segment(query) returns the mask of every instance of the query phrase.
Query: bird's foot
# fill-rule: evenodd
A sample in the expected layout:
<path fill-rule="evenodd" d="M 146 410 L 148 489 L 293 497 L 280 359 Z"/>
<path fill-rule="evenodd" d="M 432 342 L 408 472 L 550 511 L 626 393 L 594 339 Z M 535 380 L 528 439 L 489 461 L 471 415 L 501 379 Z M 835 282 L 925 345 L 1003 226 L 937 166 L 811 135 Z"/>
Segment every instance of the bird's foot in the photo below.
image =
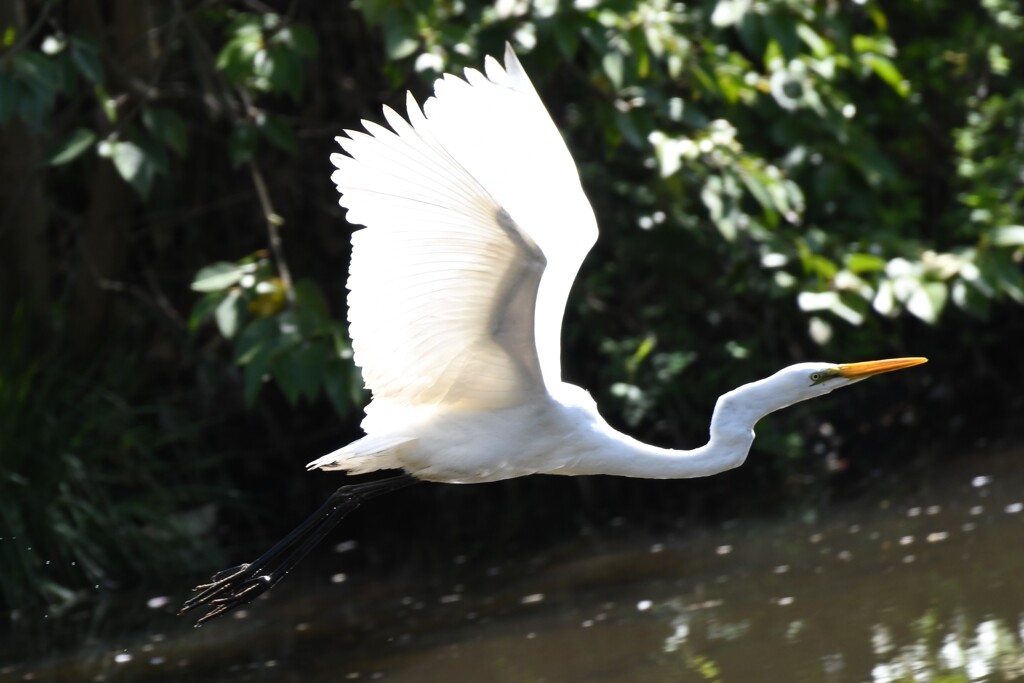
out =
<path fill-rule="evenodd" d="M 418 479 L 411 475 L 404 474 L 396 477 L 341 487 L 324 502 L 320 508 L 256 560 L 223 570 L 213 575 L 209 583 L 200 584 L 194 590 L 195 594 L 182 605 L 179 615 L 203 606 L 210 610 L 197 620 L 196 627 L 248 602 L 270 589 L 283 579 L 294 566 L 309 553 L 344 516 L 356 508 L 366 499 L 416 483 Z"/>
<path fill-rule="evenodd" d="M 200 626 L 205 622 L 247 603 L 273 586 L 275 582 L 272 576 L 259 573 L 262 567 L 256 563 L 245 563 L 218 572 L 212 576 L 210 582 L 198 585 L 193 590 L 196 594 L 184 603 L 178 615 L 183 614 L 201 606 L 210 607 L 209 611 L 197 620 L 196 627 Z"/>

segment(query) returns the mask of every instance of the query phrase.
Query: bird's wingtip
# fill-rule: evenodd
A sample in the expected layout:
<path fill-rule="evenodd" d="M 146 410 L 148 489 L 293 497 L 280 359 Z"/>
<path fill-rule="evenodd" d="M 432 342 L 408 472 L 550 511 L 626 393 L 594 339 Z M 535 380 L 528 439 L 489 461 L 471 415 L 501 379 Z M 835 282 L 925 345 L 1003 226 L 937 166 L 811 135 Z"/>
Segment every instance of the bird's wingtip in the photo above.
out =
<path fill-rule="evenodd" d="M 515 72 L 526 74 L 515 50 L 510 41 L 505 41 L 504 58 L 505 69 L 510 73 Z"/>

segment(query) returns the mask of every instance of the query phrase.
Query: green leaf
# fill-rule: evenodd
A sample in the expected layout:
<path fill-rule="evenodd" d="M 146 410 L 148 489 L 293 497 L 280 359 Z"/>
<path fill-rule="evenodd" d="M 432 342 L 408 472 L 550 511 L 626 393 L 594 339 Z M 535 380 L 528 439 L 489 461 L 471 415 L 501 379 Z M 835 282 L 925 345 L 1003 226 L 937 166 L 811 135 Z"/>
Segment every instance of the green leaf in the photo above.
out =
<path fill-rule="evenodd" d="M 873 186 L 892 181 L 900 176 L 893 164 L 882 152 L 874 141 L 866 136 L 854 136 L 850 144 L 845 145 L 844 152 L 848 163 L 862 173 L 867 182 Z"/>
<path fill-rule="evenodd" d="M 33 87 L 45 90 L 52 93 L 57 91 L 61 84 L 61 76 L 56 61 L 37 52 L 28 51 L 14 54 L 10 61 L 12 70 L 16 77 Z"/>
<path fill-rule="evenodd" d="M 1001 227 L 993 230 L 989 233 L 989 239 L 994 246 L 1006 247 L 1010 246 L 1015 247 L 1024 246 L 1024 226 L 1014 225 Z"/>
<path fill-rule="evenodd" d="M 216 61 L 216 67 L 224 72 L 230 81 L 236 84 L 241 84 L 255 72 L 255 56 L 265 49 L 262 28 L 259 18 L 251 15 L 242 15 L 232 26 L 229 30 L 231 37 L 218 54 Z"/>
<path fill-rule="evenodd" d="M 991 298 L 979 292 L 975 287 L 969 286 L 967 282 L 957 280 L 951 284 L 951 298 L 958 307 L 980 318 L 984 318 L 989 314 L 991 306 Z"/>
<path fill-rule="evenodd" d="M 304 58 L 311 58 L 317 55 L 319 46 L 315 35 L 309 27 L 301 24 L 293 24 L 283 28 L 275 34 L 274 41 L 288 46 L 297 55 Z"/>
<path fill-rule="evenodd" d="M 987 299 L 995 299 L 996 293 L 993 283 L 996 274 L 991 266 L 993 259 L 984 255 L 978 259 L 974 259 L 972 254 L 972 260 L 961 266 L 959 275 L 963 282 L 967 283 L 981 295 Z"/>
<path fill-rule="evenodd" d="M 984 260 L 983 274 L 997 283 L 998 289 L 1005 293 L 1019 304 L 1024 304 L 1024 279 L 1019 266 L 1013 259 L 1012 255 L 1007 252 L 990 252 L 989 257 Z"/>
<path fill-rule="evenodd" d="M 290 94 L 296 101 L 300 97 L 304 81 L 304 73 L 300 57 L 295 52 L 284 46 L 276 45 L 267 50 L 265 59 L 261 62 L 256 62 L 257 67 L 254 72 L 257 76 L 266 79 L 266 85 L 260 85 L 261 89 L 267 89 L 271 92 L 284 92 Z"/>
<path fill-rule="evenodd" d="M 112 124 L 117 122 L 118 115 L 116 101 L 113 99 L 102 85 L 97 84 L 94 88 L 94 94 L 108 122 Z"/>
<path fill-rule="evenodd" d="M 791 14 L 777 11 L 764 14 L 762 18 L 765 30 L 768 36 L 779 45 L 786 61 L 796 58 L 800 51 L 800 38 L 797 32 L 797 28 Z"/>
<path fill-rule="evenodd" d="M 822 59 L 828 56 L 832 53 L 831 45 L 808 25 L 804 23 L 801 23 L 796 26 L 796 32 L 799 37 L 810 49 L 813 55 L 818 59 Z"/>
<path fill-rule="evenodd" d="M 876 51 L 876 46 L 875 42 L 871 37 L 860 34 L 852 36 L 851 42 L 851 46 L 856 53 L 866 53 Z"/>
<path fill-rule="evenodd" d="M 394 32 L 388 32 L 385 37 L 385 49 L 387 55 L 390 60 L 397 61 L 408 57 L 416 52 L 420 45 L 418 41 L 411 37 Z"/>
<path fill-rule="evenodd" d="M 334 354 L 339 358 L 349 359 L 352 358 L 352 351 L 349 344 L 348 333 L 346 325 L 340 321 L 331 320 L 329 325 L 331 336 L 333 343 Z"/>
<path fill-rule="evenodd" d="M 241 292 L 238 290 L 231 290 L 218 305 L 215 310 L 215 320 L 222 335 L 227 338 L 233 338 L 237 331 L 243 315 L 243 306 L 241 298 Z"/>
<path fill-rule="evenodd" d="M 804 264 L 807 269 L 812 273 L 816 274 L 821 280 L 831 280 L 838 271 L 837 266 L 829 259 L 823 256 L 816 254 L 809 255 Z"/>
<path fill-rule="evenodd" d="M 602 59 L 602 65 L 604 72 L 615 89 L 617 90 L 622 87 L 624 75 L 624 57 L 620 52 L 614 51 L 608 51 Z"/>
<path fill-rule="evenodd" d="M 271 318 L 259 318 L 245 326 L 239 335 L 235 347 L 235 362 L 240 365 L 250 364 L 268 345 L 276 346 L 280 339 L 278 322 Z"/>
<path fill-rule="evenodd" d="M 948 295 L 948 290 L 945 284 L 937 282 L 922 282 L 918 288 L 913 292 L 907 301 L 906 308 L 914 316 L 929 324 L 935 324 L 938 320 L 942 311 L 945 306 Z"/>
<path fill-rule="evenodd" d="M 257 395 L 265 380 L 270 364 L 284 343 L 278 332 L 277 322 L 269 318 L 262 318 L 247 324 L 238 337 L 235 348 L 236 363 L 243 366 L 244 382 L 244 396 L 246 405 L 251 407 L 254 403 Z"/>
<path fill-rule="evenodd" d="M 898 94 L 902 97 L 906 97 L 909 93 L 910 89 L 908 84 L 901 73 L 893 62 L 887 57 L 876 54 L 865 54 L 860 57 L 862 63 L 869 68 L 884 81 Z"/>
<path fill-rule="evenodd" d="M 255 14 L 240 12 L 236 12 L 226 32 L 234 38 L 244 38 L 257 39 L 262 37 L 264 28 L 273 29 L 279 20 L 279 16 L 269 12 L 265 17 Z"/>
<path fill-rule="evenodd" d="M 699 108 L 692 102 L 687 102 L 683 109 L 681 122 L 696 129 L 705 129 L 710 123 L 710 118 L 703 110 Z"/>
<path fill-rule="evenodd" d="M 700 194 L 701 199 L 708 211 L 711 219 L 725 240 L 730 242 L 734 240 L 738 233 L 737 219 L 741 214 L 736 208 L 734 200 L 734 192 L 738 190 L 734 178 L 728 175 L 711 175 L 707 180 Z"/>
<path fill-rule="evenodd" d="M 301 280 L 293 284 L 294 293 L 298 304 L 315 314 L 317 316 L 325 319 L 329 319 L 329 310 L 327 301 L 322 292 L 316 284 L 309 280 Z"/>
<path fill-rule="evenodd" d="M 246 407 L 250 408 L 254 405 L 260 389 L 265 382 L 269 365 L 273 357 L 273 353 L 276 349 L 275 345 L 267 344 L 258 348 L 257 352 L 245 366 L 243 371 L 244 383 L 244 400 Z"/>
<path fill-rule="evenodd" d="M 890 57 L 894 57 L 896 53 L 895 45 L 891 37 L 883 34 L 878 34 L 871 36 L 860 34 L 852 36 L 851 44 L 855 52 L 860 53 L 872 53 L 883 56 Z"/>
<path fill-rule="evenodd" d="M 305 328 L 297 313 L 296 309 L 292 308 L 284 311 L 276 317 L 277 322 L 279 326 L 279 333 L 283 340 L 289 345 L 295 345 L 300 343 L 307 337 L 312 330 Z"/>
<path fill-rule="evenodd" d="M 20 96 L 17 101 L 18 114 L 21 119 L 31 127 L 38 131 L 45 131 L 48 126 L 50 115 L 53 109 L 56 95 L 51 91 L 40 88 L 21 89 Z"/>
<path fill-rule="evenodd" d="M 267 114 L 263 119 L 262 125 L 259 126 L 260 133 L 272 144 L 282 150 L 292 155 L 296 154 L 298 150 L 298 146 L 296 138 L 290 127 L 279 118 L 275 116 Z"/>
<path fill-rule="evenodd" d="M 210 292 L 201 297 L 194 306 L 190 314 L 188 322 L 188 329 L 193 332 L 197 330 L 202 323 L 212 314 L 221 300 L 223 295 L 219 292 Z"/>
<path fill-rule="evenodd" d="M 884 271 L 886 264 L 885 260 L 875 255 L 863 253 L 852 253 L 844 255 L 844 263 L 846 268 L 855 274 L 859 274 L 869 272 Z"/>
<path fill-rule="evenodd" d="M 165 144 L 181 157 L 187 153 L 187 134 L 184 121 L 177 112 L 164 108 L 145 108 L 142 117 L 144 125 L 155 138 Z"/>
<path fill-rule="evenodd" d="M 758 13 L 746 12 L 742 17 L 735 25 L 735 29 L 746 51 L 753 55 L 763 55 L 765 51 L 767 41 L 764 29 L 764 22 Z"/>
<path fill-rule="evenodd" d="M 322 344 L 308 342 L 304 342 L 282 350 L 275 356 L 271 365 L 271 372 L 290 404 L 295 405 L 303 395 L 312 400 L 318 392 L 327 358 L 326 350 Z"/>
<path fill-rule="evenodd" d="M 95 142 L 97 137 L 94 131 L 83 128 L 77 128 L 59 141 L 54 147 L 47 160 L 47 165 L 58 166 L 71 162 L 89 149 Z"/>
<path fill-rule="evenodd" d="M 805 272 L 816 276 L 822 280 L 829 281 L 835 276 L 838 271 L 838 267 L 829 259 L 819 254 L 813 252 L 805 240 L 799 240 L 797 243 L 798 253 L 802 266 Z"/>
<path fill-rule="evenodd" d="M 230 262 L 216 262 L 199 270 L 193 279 L 191 286 L 192 291 L 207 292 L 216 292 L 235 285 L 247 271 L 249 267 Z"/>
<path fill-rule="evenodd" d="M 378 20 L 374 20 L 372 23 L 379 23 L 383 34 L 385 51 L 389 58 L 396 61 L 410 56 L 420 50 L 422 43 L 418 36 L 419 30 L 416 25 L 416 18 L 404 13 L 391 11 L 381 3 L 381 8 L 386 10 Z"/>
<path fill-rule="evenodd" d="M 711 22 L 715 27 L 722 28 L 730 26 L 741 21 L 752 5 L 752 0 L 719 0 L 716 5 L 711 17 Z"/>
<path fill-rule="evenodd" d="M 251 72 L 252 64 L 251 55 L 246 55 L 242 43 L 232 40 L 225 44 L 217 56 L 215 63 L 217 69 L 223 71 L 228 79 L 233 83 L 239 83 L 245 75 Z M 259 49 L 257 44 L 254 52 Z"/>
<path fill-rule="evenodd" d="M 759 171 L 740 167 L 738 175 L 743 183 L 751 194 L 761 206 L 766 219 L 774 226 L 778 220 L 778 214 L 774 203 L 771 194 L 765 184 L 763 175 Z"/>
<path fill-rule="evenodd" d="M 652 335 L 648 335 L 639 344 L 633 354 L 626 359 L 625 363 L 627 372 L 632 377 L 654 349 L 656 345 L 656 338 Z"/>
<path fill-rule="evenodd" d="M 36 131 L 47 132 L 50 117 L 55 105 L 58 92 L 62 87 L 63 80 L 62 71 L 56 60 L 33 51 L 15 53 L 4 66 L 8 66 L 11 80 L 10 85 L 4 88 L 3 103 L 2 108 L 8 111 L 7 116 L 15 112 L 27 124 Z"/>
<path fill-rule="evenodd" d="M 332 358 L 325 366 L 323 378 L 323 387 L 335 411 L 339 414 L 344 414 L 350 411 L 353 404 L 350 391 L 352 368 L 351 364 L 337 358 Z"/>
<path fill-rule="evenodd" d="M 241 122 L 231 132 L 228 143 L 228 151 L 233 167 L 237 168 L 249 161 L 255 152 L 258 136 L 256 128 L 251 124 L 247 122 Z"/>
<path fill-rule="evenodd" d="M 130 141 L 119 141 L 112 144 L 111 153 L 111 158 L 120 176 L 144 199 L 148 197 L 157 169 L 153 159 L 141 146 Z"/>
<path fill-rule="evenodd" d="M 849 300 L 845 300 L 838 292 L 831 291 L 817 292 L 805 292 L 800 293 L 797 298 L 798 305 L 802 311 L 828 311 L 843 319 L 852 325 L 856 326 L 862 324 L 864 315 L 852 307 Z"/>
<path fill-rule="evenodd" d="M 892 280 L 886 278 L 881 280 L 878 285 L 876 294 L 872 302 L 873 308 L 880 314 L 884 316 L 891 317 L 895 315 L 896 311 L 896 303 L 895 290 Z"/>
<path fill-rule="evenodd" d="M 323 382 L 324 370 L 329 359 L 334 357 L 329 342 L 319 339 L 308 345 L 307 354 L 304 360 L 306 365 L 307 381 L 305 392 L 307 398 L 311 401 L 315 400 L 320 391 Z"/>
<path fill-rule="evenodd" d="M 103 85 L 105 81 L 105 74 L 100 57 L 99 47 L 93 39 L 82 36 L 72 36 L 70 40 L 71 50 L 71 59 L 79 73 L 92 83 L 96 85 Z"/>
<path fill-rule="evenodd" d="M 147 160 L 152 166 L 153 175 L 162 174 L 166 175 L 170 173 L 170 166 L 167 148 L 147 132 L 141 131 L 133 137 L 137 143 L 143 150 Z"/>
<path fill-rule="evenodd" d="M 646 138 L 637 129 L 634 116 L 629 113 L 623 112 L 616 109 L 614 112 L 614 117 L 618 130 L 629 145 L 637 149 L 643 149 L 646 145 Z"/>
<path fill-rule="evenodd" d="M 865 8 L 868 15 L 869 15 L 878 31 L 884 32 L 888 32 L 888 20 L 882 9 L 875 4 L 871 3 Z"/>

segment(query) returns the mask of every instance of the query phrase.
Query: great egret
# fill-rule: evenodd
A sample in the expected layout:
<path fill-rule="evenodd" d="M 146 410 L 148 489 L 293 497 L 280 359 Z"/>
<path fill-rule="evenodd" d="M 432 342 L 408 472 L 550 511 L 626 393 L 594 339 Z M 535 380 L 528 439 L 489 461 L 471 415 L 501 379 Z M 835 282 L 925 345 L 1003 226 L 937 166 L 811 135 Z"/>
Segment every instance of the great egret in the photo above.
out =
<path fill-rule="evenodd" d="M 367 133 L 350 131 L 337 140 L 348 155 L 332 154 L 335 181 L 350 222 L 367 226 L 353 235 L 348 304 L 354 357 L 373 396 L 362 425 L 365 437 L 308 464 L 309 469 L 344 470 L 354 475 L 384 469 L 404 470 L 402 476 L 339 488 L 319 510 L 258 560 L 217 573 L 182 609 L 210 606 L 199 624 L 248 601 L 277 583 L 341 518 L 367 498 L 422 480 L 455 483 L 487 482 L 537 473 L 572 475 L 606 474 L 650 478 L 686 478 L 712 475 L 743 464 L 753 440 L 755 422 L 769 413 L 876 375 L 926 362 L 925 358 L 903 358 L 846 364 L 800 363 L 720 396 L 712 417 L 708 444 L 687 452 L 645 445 L 609 427 L 584 389 L 561 381 L 559 334 L 570 285 L 599 231 L 569 152 L 511 47 L 506 45 L 504 67 L 488 56 L 484 72 L 467 69 L 464 80 L 449 74 L 438 80 L 422 110 L 409 94 L 406 119 L 385 106 L 384 115 L 392 130 L 364 120 Z"/>

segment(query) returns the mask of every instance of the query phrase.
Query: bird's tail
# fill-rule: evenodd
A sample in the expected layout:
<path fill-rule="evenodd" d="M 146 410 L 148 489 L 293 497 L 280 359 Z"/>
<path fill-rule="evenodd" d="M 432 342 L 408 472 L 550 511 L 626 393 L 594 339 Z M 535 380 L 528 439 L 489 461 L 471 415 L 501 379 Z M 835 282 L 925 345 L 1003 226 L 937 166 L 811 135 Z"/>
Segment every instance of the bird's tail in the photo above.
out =
<path fill-rule="evenodd" d="M 326 470 L 343 470 L 351 474 L 360 474 L 385 469 L 398 469 L 403 467 L 397 457 L 397 451 L 403 445 L 414 441 L 415 437 L 401 436 L 372 436 L 368 435 L 342 448 L 321 457 L 307 464 L 307 470 L 319 469 Z"/>

